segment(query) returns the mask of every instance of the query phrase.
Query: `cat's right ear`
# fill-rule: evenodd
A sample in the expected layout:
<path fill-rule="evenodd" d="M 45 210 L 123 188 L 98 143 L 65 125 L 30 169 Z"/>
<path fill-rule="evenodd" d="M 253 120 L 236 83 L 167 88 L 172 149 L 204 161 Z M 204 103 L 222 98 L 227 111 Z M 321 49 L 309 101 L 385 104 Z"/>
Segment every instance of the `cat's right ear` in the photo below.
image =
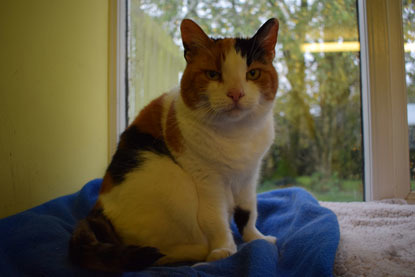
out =
<path fill-rule="evenodd" d="M 209 37 L 205 33 L 195 22 L 189 19 L 184 19 L 181 24 L 181 35 L 183 44 L 185 51 L 184 55 L 187 62 L 191 61 L 192 54 L 195 54 L 198 48 L 207 48 L 211 41 Z"/>
<path fill-rule="evenodd" d="M 268 53 L 271 55 L 272 59 L 274 58 L 275 54 L 275 46 L 277 42 L 278 33 L 279 27 L 279 21 L 275 18 L 271 18 L 261 26 L 261 27 L 257 32 L 252 39 L 258 43 L 261 47 L 263 49 Z"/>

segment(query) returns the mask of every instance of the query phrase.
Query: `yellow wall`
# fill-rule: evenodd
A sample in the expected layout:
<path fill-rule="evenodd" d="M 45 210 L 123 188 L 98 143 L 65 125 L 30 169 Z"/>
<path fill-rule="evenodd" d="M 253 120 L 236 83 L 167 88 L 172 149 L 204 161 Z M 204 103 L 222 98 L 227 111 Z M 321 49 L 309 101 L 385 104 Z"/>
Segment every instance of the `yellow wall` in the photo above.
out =
<path fill-rule="evenodd" d="M 108 0 L 5 0 L 0 2 L 0 218 L 29 208 L 59 196 L 77 191 L 90 179 L 102 176 L 108 161 L 108 126 L 107 122 L 108 66 Z"/>

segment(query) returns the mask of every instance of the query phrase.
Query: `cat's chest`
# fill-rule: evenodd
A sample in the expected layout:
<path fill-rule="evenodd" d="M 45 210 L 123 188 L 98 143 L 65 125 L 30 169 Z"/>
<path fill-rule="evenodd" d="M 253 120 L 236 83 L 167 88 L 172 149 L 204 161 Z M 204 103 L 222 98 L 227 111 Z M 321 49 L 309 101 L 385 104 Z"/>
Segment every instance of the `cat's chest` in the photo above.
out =
<path fill-rule="evenodd" d="M 207 163 L 218 170 L 225 171 L 234 170 L 239 171 L 243 171 L 253 167 L 256 167 L 267 150 L 272 141 L 272 130 L 263 129 L 253 134 L 242 132 L 232 136 L 227 136 L 219 132 L 206 129 L 198 129 L 194 128 L 189 130 L 186 137 L 188 138 L 186 143 L 187 147 L 186 151 L 188 155 Z"/>
<path fill-rule="evenodd" d="M 225 162 L 232 163 L 255 161 L 260 157 L 264 150 L 261 143 L 265 139 L 258 136 L 253 136 L 248 138 L 241 136 L 237 138 L 228 138 L 219 136 L 214 139 L 207 141 L 207 146 L 204 150 L 212 153 L 212 156 L 217 157 L 217 161 L 222 160 Z"/>

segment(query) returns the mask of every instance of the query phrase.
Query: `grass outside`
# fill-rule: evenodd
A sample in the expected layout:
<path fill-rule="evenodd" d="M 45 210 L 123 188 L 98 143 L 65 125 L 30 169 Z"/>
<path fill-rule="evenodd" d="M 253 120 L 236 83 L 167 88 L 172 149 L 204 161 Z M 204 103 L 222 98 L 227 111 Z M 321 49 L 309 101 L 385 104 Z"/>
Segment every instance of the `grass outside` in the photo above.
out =
<path fill-rule="evenodd" d="M 348 202 L 353 201 L 363 201 L 363 187 L 362 180 L 343 180 L 335 178 L 332 178 L 326 181 L 320 180 L 312 176 L 301 176 L 289 180 L 282 185 L 276 185 L 276 182 L 272 181 L 267 181 L 260 185 L 257 191 L 257 193 L 278 189 L 294 186 L 303 188 L 310 192 L 312 195 L 320 201 Z"/>

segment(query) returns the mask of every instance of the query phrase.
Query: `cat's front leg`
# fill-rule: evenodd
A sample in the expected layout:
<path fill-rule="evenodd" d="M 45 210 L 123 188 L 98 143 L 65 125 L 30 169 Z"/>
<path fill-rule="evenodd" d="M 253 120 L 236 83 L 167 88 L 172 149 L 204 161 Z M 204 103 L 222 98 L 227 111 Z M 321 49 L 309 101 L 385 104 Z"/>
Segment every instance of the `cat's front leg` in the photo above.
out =
<path fill-rule="evenodd" d="M 257 206 L 255 186 L 254 184 L 250 184 L 241 189 L 240 193 L 236 197 L 236 205 L 234 213 L 234 219 L 238 229 L 244 241 L 247 242 L 258 239 L 263 239 L 275 245 L 277 239 L 276 237 L 262 234 L 256 227 L 257 213 Z"/>
<path fill-rule="evenodd" d="M 235 253 L 237 249 L 235 244 L 229 224 L 229 201 L 226 196 L 230 194 L 226 190 L 219 182 L 213 182 L 208 184 L 204 183 L 198 185 L 199 206 L 198 217 L 199 225 L 202 231 L 205 235 L 209 243 L 210 252 L 206 260 L 209 261 L 213 261 L 225 258 Z"/>

